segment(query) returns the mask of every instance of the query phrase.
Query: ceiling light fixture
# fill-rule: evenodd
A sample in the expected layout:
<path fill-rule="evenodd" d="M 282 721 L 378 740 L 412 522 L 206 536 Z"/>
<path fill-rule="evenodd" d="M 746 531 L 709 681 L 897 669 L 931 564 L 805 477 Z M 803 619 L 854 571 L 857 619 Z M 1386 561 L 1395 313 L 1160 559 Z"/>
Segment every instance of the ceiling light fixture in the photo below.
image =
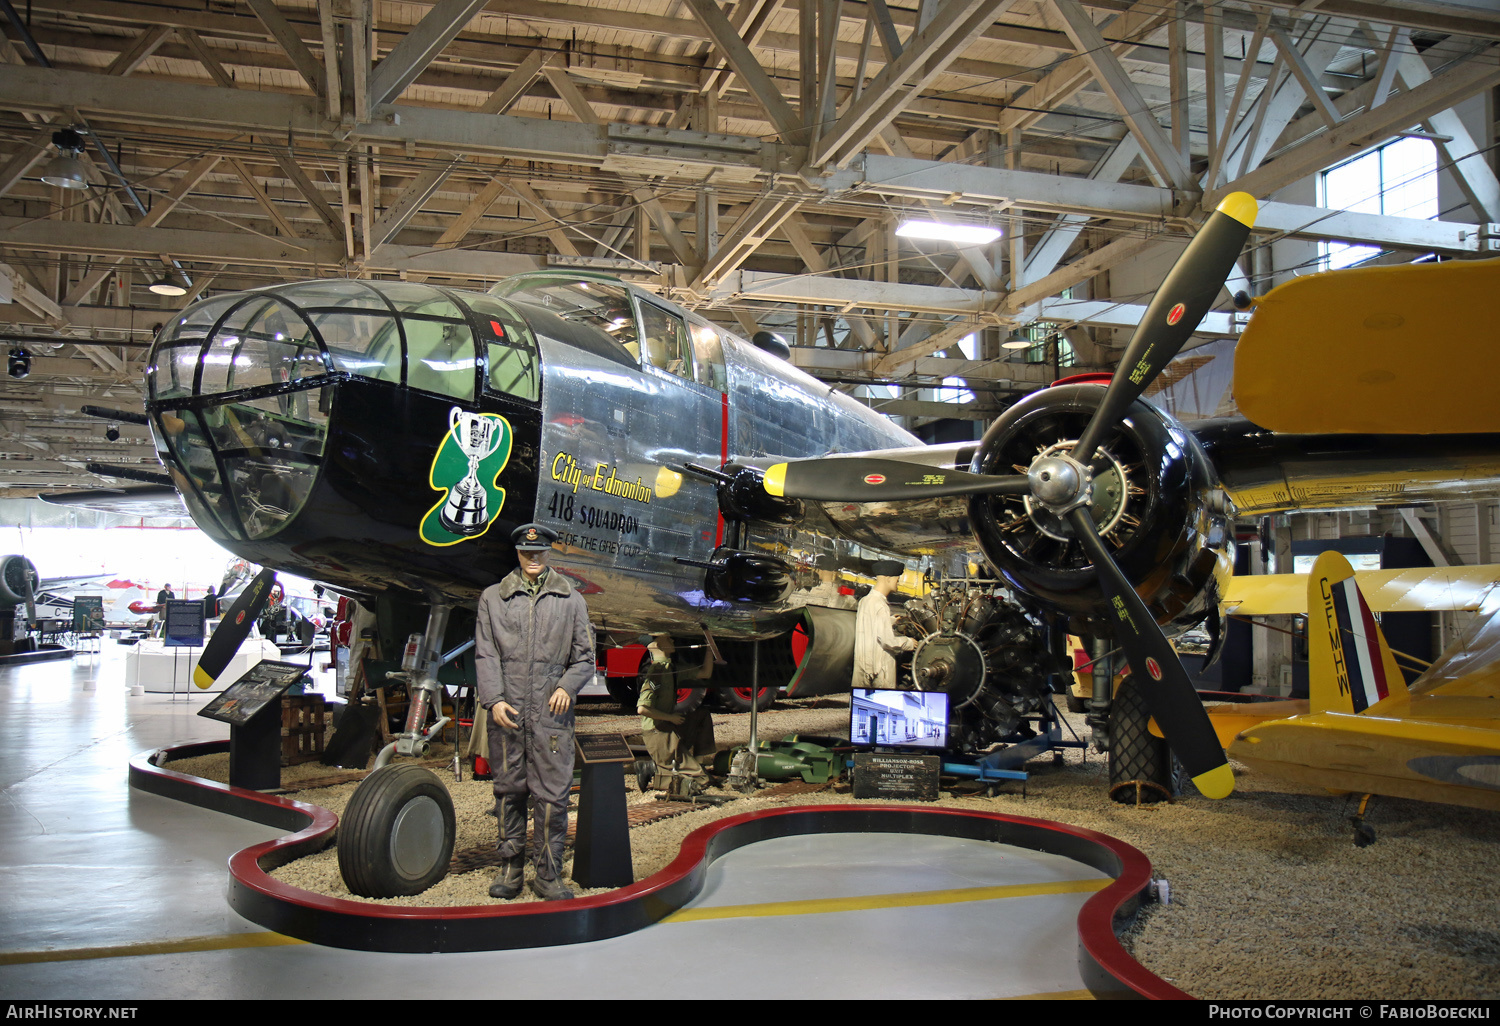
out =
<path fill-rule="evenodd" d="M 956 224 L 927 221 L 905 221 L 896 228 L 895 234 L 902 237 L 952 242 L 963 245 L 983 245 L 991 243 L 1000 238 L 1003 232 L 997 228 L 976 225 Z"/>
<path fill-rule="evenodd" d="M 83 138 L 72 127 L 54 132 L 51 141 L 61 152 L 43 167 L 40 178 L 44 183 L 66 189 L 80 190 L 89 188 L 86 170 L 78 155 L 84 147 Z"/>
<path fill-rule="evenodd" d="M 148 290 L 158 295 L 167 296 L 182 296 L 187 293 L 187 289 L 169 276 L 164 276 L 148 286 Z"/>
<path fill-rule="evenodd" d="M 1031 348 L 1034 343 L 1030 338 L 1023 336 L 1011 338 L 1001 343 L 1001 348 L 1012 350 L 1022 350 Z"/>
<path fill-rule="evenodd" d="M 10 377 L 18 379 L 25 378 L 29 374 L 31 367 L 31 356 L 25 348 L 15 347 L 10 350 L 8 356 L 8 373 Z"/>

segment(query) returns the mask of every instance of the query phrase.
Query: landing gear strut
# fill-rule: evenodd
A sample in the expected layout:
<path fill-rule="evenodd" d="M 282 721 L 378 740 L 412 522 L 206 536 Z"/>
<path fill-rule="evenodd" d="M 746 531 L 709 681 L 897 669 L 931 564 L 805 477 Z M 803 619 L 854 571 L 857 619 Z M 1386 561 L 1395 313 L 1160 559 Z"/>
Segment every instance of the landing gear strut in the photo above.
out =
<path fill-rule="evenodd" d="M 450 720 L 442 714 L 437 670 L 469 646 L 445 654 L 440 650 L 451 607 L 443 603 L 432 604 L 426 629 L 414 658 L 404 662 L 410 668 L 387 675 L 408 682 L 411 700 L 404 732 L 378 753 L 374 770 L 357 787 L 340 825 L 337 854 L 342 878 L 352 893 L 367 897 L 388 897 L 421 893 L 446 876 L 456 833 L 452 799 L 441 779 L 428 769 L 406 763 L 389 765 L 392 755 L 425 756 L 433 740 Z M 424 730 L 429 708 L 435 713 L 435 722 Z"/>

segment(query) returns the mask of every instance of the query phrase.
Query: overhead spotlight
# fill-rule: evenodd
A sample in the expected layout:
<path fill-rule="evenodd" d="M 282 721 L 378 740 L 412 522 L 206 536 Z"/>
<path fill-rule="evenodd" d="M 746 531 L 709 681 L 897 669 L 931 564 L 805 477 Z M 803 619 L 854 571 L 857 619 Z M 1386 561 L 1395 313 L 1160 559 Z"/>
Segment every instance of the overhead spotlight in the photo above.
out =
<path fill-rule="evenodd" d="M 147 289 L 155 294 L 166 296 L 182 296 L 186 294 L 187 290 L 184 286 L 170 276 L 164 276 L 149 285 Z"/>
<path fill-rule="evenodd" d="M 105 430 L 104 435 L 108 441 L 114 442 L 120 438 L 120 431 L 116 425 L 109 425 Z"/>
<path fill-rule="evenodd" d="M 44 183 L 66 189 L 87 189 L 89 185 L 85 168 L 78 155 L 84 147 L 83 138 L 75 130 L 68 128 L 53 133 L 52 141 L 60 153 L 42 168 L 41 179 Z"/>
<path fill-rule="evenodd" d="M 1001 348 L 1012 350 L 1022 350 L 1031 348 L 1034 343 L 1026 334 L 1018 334 L 1006 340 L 1001 343 Z"/>
<path fill-rule="evenodd" d="M 1000 229 L 986 226 L 946 223 L 930 221 L 905 221 L 896 228 L 895 234 L 902 237 L 951 242 L 962 245 L 985 245 L 995 241 L 1003 235 Z"/>
<path fill-rule="evenodd" d="M 16 347 L 9 350 L 8 363 L 8 375 L 18 379 L 25 378 L 29 374 L 31 367 L 31 357 L 28 351 L 20 347 Z"/>

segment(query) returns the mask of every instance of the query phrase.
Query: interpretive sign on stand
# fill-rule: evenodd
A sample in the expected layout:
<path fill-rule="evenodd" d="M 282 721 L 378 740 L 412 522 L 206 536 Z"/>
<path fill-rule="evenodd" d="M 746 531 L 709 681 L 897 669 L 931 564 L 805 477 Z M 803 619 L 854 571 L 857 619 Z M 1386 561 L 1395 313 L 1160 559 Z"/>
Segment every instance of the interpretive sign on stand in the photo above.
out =
<path fill-rule="evenodd" d="M 629 748 L 622 733 L 600 733 L 598 734 L 574 734 L 582 762 L 587 765 L 609 762 L 633 762 L 635 757 Z"/>
<path fill-rule="evenodd" d="M 76 633 L 84 633 L 101 632 L 105 625 L 102 596 L 79 596 L 74 599 L 72 608 L 73 616 L 72 630 Z"/>
<path fill-rule="evenodd" d="M 280 697 L 308 672 L 305 666 L 263 659 L 199 710 L 198 715 L 230 724 L 230 785 L 254 791 L 280 787 L 281 751 Z"/>
<path fill-rule="evenodd" d="M 627 817 L 623 764 L 636 758 L 620 733 L 574 734 L 582 767 L 572 878 L 583 887 L 622 887 L 634 882 Z"/>
<path fill-rule="evenodd" d="M 169 600 L 164 604 L 163 619 L 163 647 L 197 647 L 204 645 L 205 631 L 203 605 L 200 600 Z"/>
<path fill-rule="evenodd" d="M 934 801 L 938 798 L 940 758 L 934 755 L 882 753 L 859 753 L 854 755 L 853 782 L 853 797 Z"/>

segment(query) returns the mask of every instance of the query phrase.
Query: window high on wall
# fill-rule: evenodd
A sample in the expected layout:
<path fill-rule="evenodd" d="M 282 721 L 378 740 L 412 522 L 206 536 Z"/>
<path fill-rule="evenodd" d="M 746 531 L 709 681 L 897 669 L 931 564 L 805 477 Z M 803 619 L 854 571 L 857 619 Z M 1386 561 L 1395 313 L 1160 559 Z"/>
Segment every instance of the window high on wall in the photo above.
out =
<path fill-rule="evenodd" d="M 1402 138 L 1323 172 L 1319 177 L 1320 205 L 1329 209 L 1427 219 L 1435 219 L 1439 213 L 1435 147 L 1430 140 L 1416 138 Z M 1334 242 L 1320 243 L 1320 256 L 1324 267 L 1334 269 L 1352 266 L 1378 254 L 1380 247 Z"/>

